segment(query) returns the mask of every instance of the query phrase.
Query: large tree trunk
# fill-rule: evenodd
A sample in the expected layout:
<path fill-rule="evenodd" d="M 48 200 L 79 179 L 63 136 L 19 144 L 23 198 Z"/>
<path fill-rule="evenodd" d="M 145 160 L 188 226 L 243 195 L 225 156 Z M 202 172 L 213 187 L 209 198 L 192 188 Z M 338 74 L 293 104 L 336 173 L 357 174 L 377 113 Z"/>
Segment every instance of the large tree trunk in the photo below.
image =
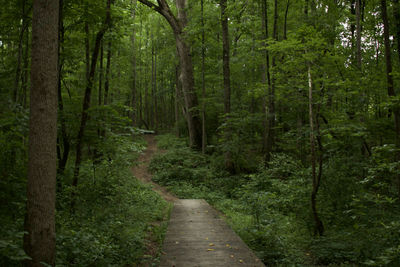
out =
<path fill-rule="evenodd" d="M 56 150 L 57 128 L 57 93 L 58 71 L 58 33 L 59 1 L 41 1 L 35 0 L 33 4 L 32 37 L 32 55 L 30 109 L 28 178 L 27 185 L 27 211 L 25 219 L 25 229 L 27 233 L 24 237 L 24 248 L 27 254 L 31 259 L 26 261 L 26 266 L 42 266 L 41 261 L 54 267 L 55 261 L 55 211 L 56 189 L 57 157 Z"/>
<path fill-rule="evenodd" d="M 87 81 L 83 103 L 81 118 L 80 126 L 77 138 L 76 151 L 76 155 L 74 171 L 73 180 L 72 184 L 75 188 L 78 184 L 78 181 L 80 166 L 82 159 L 82 152 L 84 132 L 88 118 L 88 110 L 90 106 L 91 93 L 93 86 L 96 67 L 101 41 L 105 33 L 111 24 L 110 9 L 111 4 L 111 0 L 107 0 L 107 9 L 105 22 L 103 26 L 99 31 L 96 36 L 95 45 L 92 55 L 91 64 L 89 75 Z M 71 202 L 71 209 L 73 210 L 75 203 L 75 198 L 73 194 Z"/>
<path fill-rule="evenodd" d="M 175 17 L 170 8 L 166 0 L 158 0 L 158 6 L 147 0 L 138 0 L 142 3 L 158 12 L 167 20 L 171 27 L 175 37 L 181 70 L 180 76 L 186 111 L 187 113 L 185 117 L 188 124 L 190 147 L 197 149 L 201 149 L 202 133 L 201 122 L 198 108 L 198 101 L 194 86 L 194 79 L 192 59 L 190 47 L 185 38 L 185 32 L 184 30 L 187 24 L 187 16 L 186 14 L 187 0 L 176 0 L 176 5 L 178 12 L 178 16 Z"/>
<path fill-rule="evenodd" d="M 384 37 L 385 55 L 386 67 L 387 85 L 387 89 L 389 97 L 395 97 L 396 95 L 394 88 L 394 84 L 393 80 L 392 71 L 391 52 L 390 39 L 389 23 L 387 13 L 386 0 L 381 0 L 382 18 L 384 26 Z M 396 139 L 395 141 L 397 148 L 400 148 L 400 110 L 397 106 L 393 108 L 394 118 L 395 133 Z M 397 177 L 398 189 L 398 196 L 400 200 L 400 176 Z M 400 153 L 398 152 L 396 156 L 396 160 L 400 160 Z"/>

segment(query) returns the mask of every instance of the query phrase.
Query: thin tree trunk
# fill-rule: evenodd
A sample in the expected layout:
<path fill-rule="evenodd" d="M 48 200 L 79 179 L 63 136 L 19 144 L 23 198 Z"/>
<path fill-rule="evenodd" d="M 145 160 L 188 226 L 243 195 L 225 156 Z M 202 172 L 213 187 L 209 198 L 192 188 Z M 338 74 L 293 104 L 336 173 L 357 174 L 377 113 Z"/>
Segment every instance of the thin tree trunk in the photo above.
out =
<path fill-rule="evenodd" d="M 131 99 L 132 114 L 131 116 L 132 122 L 132 126 L 136 126 L 136 122 L 137 120 L 136 118 L 137 114 L 136 97 L 137 93 L 136 82 L 136 75 L 137 77 L 136 70 L 137 65 L 136 60 L 136 51 L 135 47 L 136 43 L 136 29 L 134 25 L 132 32 L 131 41 L 133 53 L 132 56 L 132 80 L 131 84 L 132 88 L 131 93 L 132 94 Z M 134 21 L 136 16 L 136 12 L 137 0 L 134 0 L 133 6 L 132 9 L 132 21 Z"/>
<path fill-rule="evenodd" d="M 31 79 L 30 110 L 29 137 L 29 150 L 27 192 L 27 201 L 25 223 L 24 248 L 26 253 L 32 259 L 24 261 L 26 266 L 43 266 L 42 262 L 54 267 L 55 261 L 55 212 L 56 190 L 57 156 L 56 148 L 57 130 L 57 92 L 58 70 L 58 31 L 59 1 L 47 1 L 43 2 L 33 1 L 32 35 L 32 56 Z"/>
<path fill-rule="evenodd" d="M 285 8 L 284 23 L 283 38 L 285 41 L 287 38 L 287 21 L 289 9 L 290 4 L 290 0 L 287 0 L 286 9 Z"/>
<path fill-rule="evenodd" d="M 59 66 L 58 89 L 58 107 L 60 116 L 61 132 L 61 136 L 63 144 L 63 151 L 62 156 L 60 152 L 60 158 L 58 166 L 58 173 L 63 174 L 64 172 L 69 155 L 70 148 L 70 144 L 66 129 L 66 123 L 64 113 L 64 107 L 62 95 L 62 78 L 64 62 L 63 48 L 64 42 L 64 37 L 65 31 L 63 23 L 63 1 L 65 0 L 60 0 L 59 17 Z M 61 190 L 61 180 L 58 184 L 58 189 Z M 62 145 L 58 144 L 60 146 Z"/>
<path fill-rule="evenodd" d="M 265 160 L 265 162 L 267 165 L 271 158 L 271 154 L 274 146 L 274 142 L 275 114 L 275 80 L 271 77 L 268 95 L 268 122 L 266 136 Z M 277 29 L 278 17 L 278 4 L 277 0 L 274 0 L 274 17 L 273 36 L 276 41 L 278 41 L 278 33 Z M 274 68 L 276 64 L 275 63 L 275 56 L 272 59 L 272 68 Z"/>
<path fill-rule="evenodd" d="M 395 5 L 394 8 L 394 13 L 396 28 L 396 33 L 397 45 L 397 49 L 399 60 L 399 65 L 400 63 L 400 7 L 399 0 L 394 0 Z"/>
<path fill-rule="evenodd" d="M 229 33 L 228 23 L 227 6 L 227 0 L 220 0 L 221 16 L 222 37 L 223 49 L 222 53 L 223 57 L 223 74 L 224 96 L 224 111 L 226 126 L 225 133 L 225 139 L 228 143 L 231 138 L 231 131 L 230 122 L 231 102 L 230 104 L 231 96 L 230 71 L 230 56 Z M 230 147 L 228 144 L 228 149 L 225 154 L 225 167 L 230 173 L 234 173 L 234 165 L 232 159 L 232 154 L 230 150 L 229 152 Z"/>
<path fill-rule="evenodd" d="M 25 36 L 25 45 L 24 62 L 22 82 L 22 104 L 25 109 L 27 105 L 27 92 L 28 88 L 29 70 L 29 42 L 30 38 L 29 34 L 29 30 L 27 30 L 27 32 Z M 28 22 L 27 28 L 29 28 L 29 24 Z"/>
<path fill-rule="evenodd" d="M 387 89 L 389 97 L 395 97 L 396 95 L 394 88 L 394 85 L 392 73 L 391 51 L 390 40 L 390 36 L 388 16 L 387 13 L 386 0 L 381 0 L 382 18 L 384 26 L 384 37 L 385 55 L 386 67 L 387 85 Z M 395 142 L 398 149 L 400 148 L 400 110 L 398 107 L 394 107 L 393 110 L 394 115 L 395 137 L 396 138 Z M 398 190 L 398 197 L 400 200 L 400 175 L 397 176 Z M 400 160 L 400 153 L 397 151 L 396 160 Z"/>
<path fill-rule="evenodd" d="M 88 3 L 86 3 L 85 6 L 85 23 L 84 27 L 85 33 L 85 55 L 86 77 L 87 83 L 89 79 L 90 69 L 90 43 L 89 38 L 90 33 L 89 31 L 88 12 Z"/>
<path fill-rule="evenodd" d="M 100 58 L 99 75 L 99 79 L 98 96 L 98 105 L 101 106 L 102 106 L 103 102 L 103 89 L 102 87 L 104 70 L 103 66 L 104 56 L 104 50 L 103 41 L 101 41 L 100 54 Z"/>
<path fill-rule="evenodd" d="M 82 150 L 84 133 L 86 125 L 88 118 L 88 110 L 90 106 L 91 93 L 93 85 L 97 61 L 100 48 L 100 44 L 103 37 L 105 33 L 110 26 L 111 22 L 110 12 L 111 6 L 111 0 L 107 0 L 107 7 L 106 18 L 104 23 L 102 27 L 97 34 L 96 37 L 94 49 L 92 54 L 91 65 L 86 87 L 85 92 L 83 103 L 80 126 L 79 131 L 77 136 L 75 165 L 74 169 L 73 180 L 72 184 L 74 188 L 78 185 L 78 181 L 80 166 L 82 159 Z M 75 197 L 73 193 L 71 204 L 71 210 L 74 211 L 75 201 Z"/>
<path fill-rule="evenodd" d="M 206 97 L 205 76 L 205 32 L 204 11 L 204 0 L 201 0 L 201 18 L 202 34 L 201 38 L 202 46 L 201 58 L 202 78 L 202 153 L 205 154 L 206 144 L 206 137 L 207 139 L 206 132 Z"/>
<path fill-rule="evenodd" d="M 23 50 L 24 34 L 28 24 L 26 21 L 26 17 L 27 15 L 25 14 L 26 0 L 23 0 L 22 5 L 22 13 L 21 11 L 22 19 L 22 23 L 20 31 L 18 46 L 18 51 L 17 62 L 15 79 L 14 86 L 13 97 L 13 101 L 16 103 L 18 100 L 19 82 L 21 78 L 21 66 L 22 64 Z"/>
<path fill-rule="evenodd" d="M 356 57 L 357 67 L 360 71 L 362 68 L 362 64 L 361 45 L 361 5 L 360 1 L 362 0 L 356 0 L 355 8 L 356 10 L 356 51 Z"/>
<path fill-rule="evenodd" d="M 268 136 L 268 128 L 269 108 L 267 112 L 267 104 L 269 100 L 269 97 L 271 93 L 271 84 L 270 63 L 270 59 L 269 52 L 267 49 L 267 39 L 269 38 L 268 21 L 268 5 L 267 0 L 262 0 L 262 26 L 263 38 L 264 40 L 263 44 L 266 48 L 264 51 L 265 60 L 263 64 L 262 82 L 264 83 L 267 89 L 266 94 L 263 98 L 263 143 L 262 150 L 265 155 L 265 162 L 268 163 L 270 159 L 270 153 L 268 148 L 267 148 L 269 144 L 267 136 Z"/>
<path fill-rule="evenodd" d="M 176 136 L 179 137 L 180 137 L 179 124 L 179 95 L 180 90 L 179 81 L 179 66 L 176 66 L 175 77 L 176 77 L 175 82 L 175 124 Z"/>
<path fill-rule="evenodd" d="M 104 93 L 104 105 L 108 105 L 109 87 L 110 78 L 111 62 L 111 49 L 112 43 L 111 45 L 111 40 L 108 41 L 107 53 L 106 72 L 105 76 Z"/>
<path fill-rule="evenodd" d="M 313 102 L 313 85 L 311 71 L 310 63 L 308 63 L 308 75 L 309 97 L 309 113 L 310 135 L 310 148 L 311 152 L 312 174 L 312 181 L 313 181 L 312 185 L 313 187 L 311 197 L 311 202 L 312 210 L 315 226 L 315 234 L 321 236 L 323 235 L 324 231 L 324 227 L 322 222 L 319 217 L 317 207 L 317 203 L 316 199 L 318 191 L 320 184 L 320 175 L 317 176 L 316 169 L 316 160 L 317 162 L 316 155 L 315 140 L 314 131 L 315 133 L 314 125 Z M 322 160 L 319 168 L 322 175 Z"/>

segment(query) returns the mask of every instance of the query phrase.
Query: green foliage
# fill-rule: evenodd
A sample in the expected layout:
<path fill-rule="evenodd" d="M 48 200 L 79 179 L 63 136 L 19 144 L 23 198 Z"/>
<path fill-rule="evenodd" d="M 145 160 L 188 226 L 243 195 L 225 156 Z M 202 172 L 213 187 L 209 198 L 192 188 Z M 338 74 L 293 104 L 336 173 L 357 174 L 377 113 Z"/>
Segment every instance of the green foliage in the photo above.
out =
<path fill-rule="evenodd" d="M 148 232 L 157 231 L 151 223 L 157 221 L 162 221 L 168 213 L 167 204 L 147 186 L 141 185 L 132 175 L 129 169 L 133 159 L 144 147 L 139 143 L 132 143 L 129 137 L 122 137 L 118 135 L 109 135 L 98 149 L 103 156 L 103 160 L 95 164 L 91 161 L 87 161 L 82 167 L 79 186 L 75 189 L 65 184 L 63 192 L 59 197 L 63 202 L 58 204 L 64 208 L 58 212 L 57 229 L 57 264 L 61 266 L 120 266 L 142 262 Z M 69 207 L 71 192 L 75 192 L 76 204 L 75 212 L 71 215 Z"/>

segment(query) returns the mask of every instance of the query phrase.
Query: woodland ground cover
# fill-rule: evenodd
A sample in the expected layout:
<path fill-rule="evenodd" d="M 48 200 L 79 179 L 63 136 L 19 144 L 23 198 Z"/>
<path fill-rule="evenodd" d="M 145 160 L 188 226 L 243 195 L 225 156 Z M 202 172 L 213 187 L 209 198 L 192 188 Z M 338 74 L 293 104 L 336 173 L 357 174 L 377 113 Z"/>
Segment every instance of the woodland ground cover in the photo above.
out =
<path fill-rule="evenodd" d="M 148 243 L 161 244 L 166 225 L 162 223 L 168 216 L 168 204 L 148 186 L 142 184 L 133 177 L 130 169 L 140 152 L 145 148 L 145 144 L 138 134 L 132 142 L 132 135 L 119 135 L 108 133 L 101 146 L 97 146 L 98 151 L 105 157 L 100 161 L 86 159 L 82 166 L 81 182 L 75 189 L 71 185 L 73 173 L 72 167 L 68 165 L 64 174 L 59 176 L 57 199 L 56 229 L 57 233 L 57 251 L 56 266 L 120 266 L 158 262 L 146 254 Z M 9 137 L 1 136 L 0 142 L 2 162 L 4 169 L 9 171 L 9 175 L 2 178 L 0 186 L 2 192 L 1 196 L 0 223 L 0 266 L 21 266 L 21 260 L 27 257 L 22 247 L 23 221 L 25 210 L 25 199 L 24 195 L 26 186 L 25 174 L 26 170 L 22 158 L 25 152 L 20 145 L 21 150 L 13 151 L 8 144 L 20 141 L 13 132 Z M 15 153 L 16 164 L 12 166 L 4 166 L 10 158 L 10 153 Z M 76 201 L 76 207 L 71 212 L 71 201 L 72 191 Z M 10 121 L 10 128 L 14 124 Z"/>
<path fill-rule="evenodd" d="M 159 136 L 158 146 L 168 151 L 155 157 L 149 167 L 154 174 L 153 180 L 163 185 L 180 198 L 204 198 L 224 214 L 232 227 L 267 265 L 290 266 L 316 266 L 325 265 L 350 266 L 396 266 L 400 260 L 398 243 L 400 231 L 398 205 L 391 199 L 378 193 L 369 191 L 371 186 L 366 181 L 357 179 L 359 172 L 374 172 L 376 167 L 370 161 L 358 165 L 358 169 L 349 173 L 349 163 L 342 160 L 332 161 L 326 164 L 326 176 L 319 198 L 319 210 L 325 223 L 326 235 L 318 237 L 314 235 L 313 220 L 309 202 L 311 181 L 309 178 L 311 170 L 294 159 L 291 155 L 283 153 L 274 154 L 268 170 L 261 166 L 251 172 L 231 176 L 220 167 L 221 154 L 204 155 L 189 149 L 183 140 L 170 135 Z M 339 184 L 345 181 L 334 181 L 334 178 L 346 180 L 346 186 Z"/>

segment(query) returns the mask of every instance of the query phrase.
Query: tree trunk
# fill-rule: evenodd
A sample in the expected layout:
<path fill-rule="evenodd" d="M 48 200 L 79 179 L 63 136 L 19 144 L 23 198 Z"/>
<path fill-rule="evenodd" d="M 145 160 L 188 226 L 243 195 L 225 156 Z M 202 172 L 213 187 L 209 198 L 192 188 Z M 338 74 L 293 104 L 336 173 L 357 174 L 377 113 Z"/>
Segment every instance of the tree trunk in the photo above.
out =
<path fill-rule="evenodd" d="M 202 153 L 205 154 L 206 144 L 206 137 L 207 139 L 206 132 L 206 97 L 205 76 L 205 33 L 204 12 L 204 0 L 201 0 L 201 16 L 202 34 L 201 39 L 202 45 L 201 58 L 202 58 L 201 62 L 202 76 L 201 74 L 202 80 Z"/>
<path fill-rule="evenodd" d="M 227 6 L 227 0 L 220 0 L 221 16 L 222 38 L 223 48 L 222 52 L 223 58 L 223 74 L 224 96 L 224 111 L 226 126 L 225 133 L 225 138 L 226 142 L 229 142 L 231 138 L 231 130 L 230 123 L 229 119 L 231 110 L 231 95 L 230 72 L 230 56 L 229 33 L 228 23 Z M 228 145 L 228 149 L 225 154 L 225 167 L 230 173 L 234 173 L 234 165 L 232 159 L 232 154 L 230 150 L 230 145 Z"/>
<path fill-rule="evenodd" d="M 265 85 L 267 87 L 266 94 L 263 99 L 263 143 L 262 150 L 265 155 L 265 163 L 268 163 L 270 159 L 270 153 L 268 148 L 267 148 L 269 144 L 267 136 L 268 136 L 268 128 L 269 108 L 267 112 L 267 104 L 269 100 L 269 97 L 271 93 L 271 86 L 270 63 L 270 59 L 269 52 L 266 48 L 264 51 L 265 61 L 263 62 L 263 66 L 262 81 Z M 268 21 L 268 5 L 267 0 L 262 0 L 262 27 L 263 37 L 264 41 L 263 44 L 267 49 L 267 39 L 269 38 Z"/>
<path fill-rule="evenodd" d="M 317 176 L 316 171 L 316 162 L 317 160 L 316 155 L 315 140 L 314 131 L 315 133 L 314 125 L 313 102 L 313 85 L 311 71 L 310 63 L 308 63 L 308 74 L 309 96 L 309 112 L 310 134 L 310 148 L 311 152 L 312 174 L 312 182 L 313 180 L 312 187 L 313 185 L 311 196 L 311 202 L 312 210 L 315 226 L 315 234 L 321 236 L 323 235 L 324 231 L 324 227 L 322 222 L 319 217 L 317 207 L 317 203 L 316 199 L 318 192 L 320 184 L 320 175 Z M 320 161 L 319 171 L 322 173 L 322 161 Z"/>
<path fill-rule="evenodd" d="M 20 31 L 19 39 L 18 44 L 18 51 L 17 62 L 15 80 L 14 84 L 13 101 L 16 103 L 18 100 L 19 83 L 21 76 L 21 68 L 23 53 L 23 49 L 24 35 L 25 31 L 27 28 L 28 24 L 26 21 L 26 16 L 27 16 L 25 11 L 26 5 L 26 0 L 23 0 L 22 5 L 22 13 L 21 11 L 22 19 L 22 23 Z"/>
<path fill-rule="evenodd" d="M 55 212 L 56 190 L 57 156 L 56 150 L 57 128 L 57 93 L 58 71 L 58 31 L 59 1 L 33 1 L 32 35 L 32 55 L 29 134 L 29 150 L 27 192 L 27 211 L 25 219 L 25 225 L 24 248 L 27 254 L 31 259 L 25 261 L 26 266 L 42 266 L 41 261 L 54 267 L 55 261 Z"/>
<path fill-rule="evenodd" d="M 284 23 L 283 38 L 285 41 L 287 38 L 287 21 L 289 9 L 290 4 L 290 0 L 287 0 L 286 8 L 285 10 Z"/>
<path fill-rule="evenodd" d="M 188 124 L 190 147 L 197 149 L 201 149 L 202 135 L 201 121 L 198 109 L 198 101 L 194 86 L 194 79 L 192 59 L 190 46 L 185 39 L 185 28 L 187 24 L 186 8 L 187 4 L 187 0 L 176 0 L 176 5 L 178 12 L 178 16 L 175 17 L 170 8 L 166 0 L 158 0 L 158 6 L 147 0 L 138 0 L 142 3 L 160 13 L 169 23 L 173 31 L 175 38 L 181 68 L 180 77 L 187 115 L 185 117 Z"/>
<path fill-rule="evenodd" d="M 399 0 L 394 0 L 395 5 L 394 8 L 394 13 L 396 28 L 396 33 L 397 45 L 397 49 L 399 60 L 399 64 L 400 62 L 400 7 Z"/>
<path fill-rule="evenodd" d="M 64 114 L 64 108 L 62 94 L 62 74 L 64 63 L 63 47 L 64 43 L 64 35 L 65 31 L 63 23 L 63 0 L 60 0 L 59 17 L 59 66 L 58 89 L 58 107 L 60 116 L 61 132 L 61 136 L 63 144 L 63 151 L 62 156 L 60 152 L 60 158 L 58 166 L 58 173 L 63 174 L 64 172 L 69 155 L 70 148 L 70 144 L 66 129 L 66 124 Z M 58 184 L 59 190 L 61 185 L 61 180 Z M 58 145 L 61 146 L 61 144 Z"/>
<path fill-rule="evenodd" d="M 268 119 L 266 135 L 265 159 L 266 165 L 270 161 L 272 152 L 274 145 L 274 139 L 275 117 L 275 80 L 270 78 L 270 83 L 268 95 Z M 274 17 L 273 36 L 276 42 L 278 40 L 277 24 L 278 22 L 278 4 L 277 0 L 274 0 Z M 275 59 L 273 56 L 272 61 L 272 68 L 275 67 Z"/>
<path fill-rule="evenodd" d="M 73 180 L 72 184 L 75 188 L 78 184 L 78 181 L 80 166 L 82 159 L 82 154 L 83 138 L 86 125 L 88 118 L 88 110 L 90 106 L 91 93 L 94 81 L 94 78 L 98 56 L 100 48 L 101 41 L 105 33 L 109 27 L 111 23 L 110 11 L 111 5 L 111 0 L 107 0 L 107 9 L 105 23 L 96 35 L 95 46 L 92 54 L 91 65 L 84 96 L 81 118 L 80 126 L 77 138 L 76 149 L 76 155 L 74 171 Z M 75 203 L 75 198 L 73 194 L 71 202 L 71 210 L 73 211 Z"/>
<path fill-rule="evenodd" d="M 387 89 L 389 97 L 395 97 L 396 95 L 394 88 L 394 84 L 393 80 L 392 71 L 391 52 L 390 39 L 389 23 L 387 13 L 386 0 L 381 0 L 382 18 L 384 26 L 384 37 L 385 55 L 386 67 L 387 85 Z M 394 107 L 393 110 L 394 115 L 395 137 L 396 138 L 395 142 L 398 149 L 400 148 L 400 110 L 398 107 Z M 400 200 L 400 174 L 397 178 L 398 188 L 398 197 Z M 400 152 L 397 151 L 396 160 L 400 160 Z"/>
<path fill-rule="evenodd" d="M 136 121 L 137 121 L 136 117 L 137 115 L 136 96 L 137 92 L 135 91 L 137 90 L 136 85 L 136 51 L 135 47 L 136 43 L 136 29 L 134 25 L 131 38 L 131 42 L 133 50 L 132 61 L 132 78 L 131 87 L 132 85 L 131 94 L 132 94 L 131 99 L 132 114 L 131 116 L 132 122 L 132 126 L 136 126 Z M 137 1 L 135 0 L 133 4 L 132 11 L 132 21 L 134 21 L 136 16 L 135 11 L 136 13 L 136 9 Z"/>
<path fill-rule="evenodd" d="M 104 105 L 108 105 L 109 86 L 110 79 L 111 61 L 111 49 L 112 43 L 111 45 L 111 40 L 108 41 L 107 54 L 106 71 L 105 75 L 104 94 Z"/>
<path fill-rule="evenodd" d="M 361 44 L 361 5 L 360 1 L 362 0 L 356 0 L 355 8 L 356 10 L 356 57 L 357 67 L 360 71 L 362 68 L 362 63 Z"/>
<path fill-rule="evenodd" d="M 179 66 L 176 66 L 175 77 L 176 77 L 175 82 L 175 121 L 175 127 L 176 135 L 179 139 L 180 136 L 179 125 L 179 99 L 180 93 L 179 95 L 180 90 L 179 79 Z"/>
<path fill-rule="evenodd" d="M 100 53 L 100 58 L 99 75 L 99 79 L 98 96 L 98 105 L 101 106 L 103 105 L 103 90 L 102 86 L 103 80 L 104 66 L 103 68 L 104 54 L 104 50 L 103 41 L 101 42 Z"/>

